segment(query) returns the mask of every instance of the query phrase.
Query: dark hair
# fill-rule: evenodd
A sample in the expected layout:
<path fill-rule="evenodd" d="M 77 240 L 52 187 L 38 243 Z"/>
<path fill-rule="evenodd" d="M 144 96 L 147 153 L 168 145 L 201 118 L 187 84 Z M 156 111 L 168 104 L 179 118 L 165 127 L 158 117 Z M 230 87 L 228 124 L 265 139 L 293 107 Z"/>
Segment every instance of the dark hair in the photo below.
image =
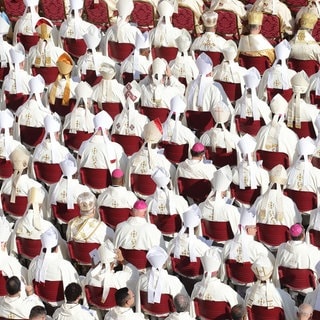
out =
<path fill-rule="evenodd" d="M 13 276 L 9 278 L 6 283 L 6 290 L 8 295 L 14 295 L 21 291 L 21 283 L 18 277 L 14 276 Z"/>
<path fill-rule="evenodd" d="M 31 310 L 29 316 L 29 320 L 33 320 L 31 319 L 36 318 L 40 316 L 46 316 L 47 314 L 46 309 L 42 306 L 34 306 Z"/>
<path fill-rule="evenodd" d="M 70 283 L 66 288 L 64 293 L 66 298 L 67 303 L 72 303 L 76 301 L 81 295 L 82 294 L 82 290 L 81 286 L 77 283 L 73 282 L 74 283 Z"/>
<path fill-rule="evenodd" d="M 204 154 L 205 152 L 205 148 L 203 151 L 199 152 L 193 151 L 191 148 L 191 156 L 194 157 L 198 157 Z"/>
<path fill-rule="evenodd" d="M 246 310 L 244 306 L 241 304 L 236 304 L 238 305 L 234 305 L 231 310 L 231 315 L 233 320 L 242 320 L 246 314 Z"/>
<path fill-rule="evenodd" d="M 123 288 L 118 289 L 115 294 L 115 299 L 117 306 L 124 307 L 128 299 L 129 295 L 129 289 L 127 287 L 123 287 Z"/>
<path fill-rule="evenodd" d="M 174 298 L 174 305 L 177 313 L 188 311 L 190 306 L 189 299 L 188 297 L 182 294 L 177 294 Z"/>

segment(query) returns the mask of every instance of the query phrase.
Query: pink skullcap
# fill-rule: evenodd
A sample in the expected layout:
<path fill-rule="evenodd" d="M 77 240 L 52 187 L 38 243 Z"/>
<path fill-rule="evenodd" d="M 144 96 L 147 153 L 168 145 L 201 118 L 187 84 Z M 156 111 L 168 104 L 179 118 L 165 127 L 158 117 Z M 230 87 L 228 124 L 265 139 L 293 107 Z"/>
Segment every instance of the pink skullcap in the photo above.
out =
<path fill-rule="evenodd" d="M 197 152 L 203 152 L 205 149 L 204 145 L 201 143 L 195 143 L 192 148 L 192 151 L 199 153 Z"/>
<path fill-rule="evenodd" d="M 139 201 L 136 201 L 133 208 L 138 210 L 142 210 L 147 208 L 147 206 L 146 202 L 142 200 L 137 200 Z"/>
<path fill-rule="evenodd" d="M 124 174 L 122 170 L 120 169 L 115 169 L 112 173 L 112 178 L 119 178 L 123 177 Z"/>
<path fill-rule="evenodd" d="M 301 224 L 297 223 L 295 224 L 292 226 L 291 225 L 290 231 L 290 235 L 294 237 L 296 237 L 300 235 L 301 235 L 301 234 L 303 231 L 303 226 Z"/>

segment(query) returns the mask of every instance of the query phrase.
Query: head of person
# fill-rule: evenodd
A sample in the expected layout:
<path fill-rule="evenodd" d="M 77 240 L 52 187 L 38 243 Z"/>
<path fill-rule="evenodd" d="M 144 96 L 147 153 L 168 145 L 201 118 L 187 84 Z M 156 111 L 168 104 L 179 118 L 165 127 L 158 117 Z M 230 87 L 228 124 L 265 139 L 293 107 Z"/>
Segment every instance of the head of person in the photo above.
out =
<path fill-rule="evenodd" d="M 303 241 L 305 238 L 305 232 L 304 227 L 299 223 L 295 223 L 297 224 L 292 225 L 289 230 L 290 234 L 290 236 L 291 240 L 296 241 Z"/>
<path fill-rule="evenodd" d="M 249 13 L 248 11 L 248 19 L 249 33 L 252 34 L 259 34 L 261 31 L 263 17 L 263 13 L 261 12 L 250 11 Z"/>
<path fill-rule="evenodd" d="M 241 137 L 237 144 L 237 146 L 240 152 L 243 161 L 247 161 L 250 163 L 255 157 L 255 153 L 256 143 L 257 145 L 255 138 L 248 134 L 245 134 L 245 135 Z"/>
<path fill-rule="evenodd" d="M 245 320 L 247 319 L 247 315 L 245 306 L 241 304 L 236 304 L 238 305 L 234 305 L 231 309 L 231 316 L 233 320 Z"/>
<path fill-rule="evenodd" d="M 191 153 L 192 159 L 197 159 L 202 160 L 205 156 L 205 148 L 203 144 L 199 142 L 198 142 L 194 144 L 191 150 Z"/>
<path fill-rule="evenodd" d="M 313 309 L 311 305 L 306 303 L 304 303 L 299 306 L 297 314 L 297 319 L 300 320 L 311 320 L 313 315 Z"/>
<path fill-rule="evenodd" d="M 121 307 L 130 308 L 133 306 L 134 306 L 135 301 L 134 297 L 135 297 L 133 292 L 128 288 L 127 287 L 123 287 L 123 288 L 118 289 L 115 294 L 115 297 L 116 305 Z"/>
<path fill-rule="evenodd" d="M 163 129 L 162 124 L 159 118 L 156 118 L 145 125 L 143 131 L 143 137 L 145 141 L 145 143 L 148 148 L 155 149 L 157 145 L 161 139 L 163 134 Z"/>
<path fill-rule="evenodd" d="M 255 236 L 257 232 L 256 219 L 256 212 L 252 209 L 254 208 L 246 209 L 244 207 L 241 213 L 240 222 L 241 232 L 245 232 L 246 234 L 251 236 Z"/>
<path fill-rule="evenodd" d="M 43 17 L 41 17 L 37 22 L 35 27 L 37 32 L 39 36 L 42 40 L 47 41 L 51 38 L 51 34 L 53 27 L 53 25 L 51 21 Z"/>
<path fill-rule="evenodd" d="M 111 177 L 112 179 L 112 185 L 115 186 L 123 186 L 124 184 L 124 174 L 122 170 L 120 169 L 115 169 L 112 173 Z"/>
<path fill-rule="evenodd" d="M 109 135 L 109 131 L 113 123 L 113 120 L 111 116 L 104 110 L 101 111 L 95 115 L 93 120 L 94 122 L 95 134 L 106 136 L 104 135 Z"/>
<path fill-rule="evenodd" d="M 151 74 L 153 84 L 157 86 L 157 85 L 164 84 L 166 79 L 167 65 L 168 65 L 165 59 L 157 57 L 152 63 L 151 69 L 152 71 L 152 76 Z"/>
<path fill-rule="evenodd" d="M 76 16 L 76 15 L 81 17 L 82 13 L 83 13 L 83 9 L 84 1 L 82 0 L 70 0 L 70 11 L 72 16 Z"/>
<path fill-rule="evenodd" d="M 176 312 L 180 313 L 184 312 L 188 312 L 189 310 L 190 304 L 190 300 L 188 296 L 181 294 L 177 294 L 174 298 L 174 300 L 173 300 Z"/>
<path fill-rule="evenodd" d="M 77 199 L 77 204 L 79 205 L 80 211 L 81 216 L 85 216 L 90 217 L 94 216 L 96 211 L 96 199 L 93 193 L 89 192 L 84 192 L 79 195 Z"/>
<path fill-rule="evenodd" d="M 210 9 L 202 13 L 202 20 L 205 27 L 206 32 L 215 32 L 218 18 L 218 15 L 214 10 Z"/>
<path fill-rule="evenodd" d="M 135 47 L 138 51 L 139 49 L 139 54 L 148 58 L 151 50 L 150 48 L 149 33 L 147 30 L 146 32 L 142 33 L 144 34 L 138 33 L 136 35 L 135 43 Z"/>
<path fill-rule="evenodd" d="M 116 7 L 118 11 L 118 18 L 124 20 L 128 22 L 130 19 L 131 14 L 134 8 L 134 5 L 132 0 L 118 0 L 116 6 Z"/>
<path fill-rule="evenodd" d="M 316 150 L 316 146 L 312 138 L 308 136 L 309 137 L 304 137 L 299 140 L 297 144 L 297 152 L 299 156 L 300 159 L 306 161 L 310 161 L 312 160 L 312 156 Z"/>
<path fill-rule="evenodd" d="M 19 295 L 21 290 L 21 282 L 18 277 L 14 276 L 13 276 L 9 278 L 8 279 L 6 283 L 6 287 L 7 295 L 11 297 Z"/>
<path fill-rule="evenodd" d="M 45 231 L 45 232 L 41 234 L 40 238 L 42 246 L 42 252 L 46 254 L 47 252 L 48 254 L 59 251 L 58 250 L 58 235 L 57 231 L 53 228 L 50 228 Z"/>
<path fill-rule="evenodd" d="M 46 320 L 47 313 L 45 307 L 41 306 L 35 306 L 30 310 L 29 319 L 30 320 Z"/>
<path fill-rule="evenodd" d="M 227 192 L 232 181 L 232 171 L 229 165 L 220 168 L 214 173 L 213 184 L 213 190 L 215 191 L 216 195 L 216 200 L 225 198 L 227 196 Z"/>
<path fill-rule="evenodd" d="M 134 217 L 146 217 L 147 211 L 147 205 L 145 201 L 141 200 L 137 200 L 134 204 L 133 208 L 131 212 L 131 215 Z"/>
<path fill-rule="evenodd" d="M 69 303 L 78 303 L 82 296 L 82 290 L 81 286 L 77 283 L 70 283 L 66 288 L 64 294 L 65 294 L 66 302 Z"/>
<path fill-rule="evenodd" d="M 312 13 L 306 12 L 304 13 L 303 13 L 299 21 L 300 25 L 300 29 L 302 30 L 306 30 L 310 32 L 312 32 L 312 31 L 314 27 L 317 22 L 318 19 L 316 15 Z"/>

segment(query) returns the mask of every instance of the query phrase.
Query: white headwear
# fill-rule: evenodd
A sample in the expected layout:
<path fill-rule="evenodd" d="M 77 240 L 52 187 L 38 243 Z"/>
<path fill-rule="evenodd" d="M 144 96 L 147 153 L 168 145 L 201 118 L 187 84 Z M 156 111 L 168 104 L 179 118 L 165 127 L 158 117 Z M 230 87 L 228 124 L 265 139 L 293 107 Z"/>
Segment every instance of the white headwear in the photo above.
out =
<path fill-rule="evenodd" d="M 99 273 L 104 273 L 103 282 L 103 289 L 102 294 L 101 301 L 103 304 L 106 300 L 108 296 L 110 289 L 110 288 L 114 286 L 111 275 L 113 272 L 110 267 L 111 262 L 112 263 L 116 263 L 117 259 L 117 255 L 115 252 L 115 248 L 112 242 L 111 242 L 108 238 L 106 242 L 101 244 L 101 245 L 98 249 L 98 254 L 100 258 L 100 263 L 91 271 L 91 275 L 92 277 L 96 277 Z"/>
<path fill-rule="evenodd" d="M 118 32 L 121 26 L 126 23 L 126 18 L 130 15 L 134 8 L 133 0 L 118 0 L 116 4 L 116 7 L 118 11 L 118 18 L 116 24 L 116 32 L 119 38 Z"/>
<path fill-rule="evenodd" d="M 165 168 L 161 167 L 157 167 L 151 176 L 152 180 L 156 183 L 157 187 L 155 192 L 153 196 L 154 199 L 153 199 L 151 211 L 152 214 L 157 215 L 159 207 L 158 202 L 162 200 L 164 198 L 160 196 L 164 193 L 166 201 L 165 205 L 166 207 L 167 213 L 172 214 L 170 215 L 176 214 L 176 206 L 173 197 L 168 188 L 168 184 L 170 183 L 170 175 L 166 170 Z"/>
<path fill-rule="evenodd" d="M 72 178 L 73 176 L 77 171 L 77 163 L 75 158 L 69 153 L 66 159 L 61 162 L 59 164 L 63 174 L 62 175 L 60 179 L 61 182 L 66 176 L 67 178 L 67 185 L 66 190 L 67 196 L 66 194 L 67 200 L 67 209 L 74 209 L 73 192 L 71 191 L 74 191 L 73 186 L 75 184 Z M 50 198 L 51 203 L 56 204 L 56 202 L 58 195 L 59 189 L 58 191 L 59 184 L 57 184 L 54 188 L 53 190 L 51 200 Z"/>
<path fill-rule="evenodd" d="M 29 81 L 30 92 L 28 100 L 30 100 L 33 95 L 35 95 L 35 99 L 37 103 L 40 108 L 45 108 L 42 102 L 40 94 L 44 92 L 45 85 L 45 81 L 41 75 L 39 74 L 36 76 L 32 77 Z"/>
<path fill-rule="evenodd" d="M 293 91 L 293 96 L 290 101 L 288 106 L 287 123 L 288 127 L 292 128 L 293 124 L 293 120 L 295 123 L 295 127 L 297 128 L 301 128 L 301 115 L 300 104 L 301 94 L 305 94 L 307 90 L 309 85 L 309 79 L 305 71 L 303 70 L 294 75 L 291 79 L 291 83 Z"/>
<path fill-rule="evenodd" d="M 240 151 L 241 155 L 247 155 L 250 173 L 250 185 L 252 189 L 256 189 L 257 187 L 257 183 L 255 175 L 255 171 L 256 165 L 253 161 L 252 154 L 255 150 L 256 146 L 256 141 L 251 135 L 247 134 L 243 135 L 238 142 L 237 146 Z M 244 177 L 244 172 L 243 167 L 244 161 L 242 161 L 239 165 L 239 183 L 240 189 L 244 189 L 245 188 Z"/>
<path fill-rule="evenodd" d="M 10 110 L 9 109 L 5 109 L 0 111 L 0 130 L 3 129 L 4 129 L 4 138 L 5 156 L 7 161 L 9 159 L 9 155 L 11 151 L 11 148 L 12 138 L 10 134 L 10 130 L 8 129 L 12 128 L 14 120 L 14 116 Z"/>
<path fill-rule="evenodd" d="M 171 18 L 174 12 L 174 8 L 170 2 L 165 0 L 158 3 L 157 10 L 159 14 L 159 18 L 158 25 L 162 23 L 164 21 L 165 24 L 170 25 L 171 25 Z"/>
<path fill-rule="evenodd" d="M 309 185 L 310 178 L 311 178 L 309 169 L 311 164 L 310 163 L 308 159 L 308 156 L 313 155 L 316 149 L 316 146 L 312 138 L 308 136 L 300 139 L 297 144 L 297 150 L 299 157 L 297 161 L 301 161 L 302 156 L 303 158 L 304 165 L 303 180 L 303 186 L 305 186 Z M 294 165 L 290 171 L 288 179 L 288 185 L 290 186 L 294 183 L 295 177 L 295 170 L 296 172 L 295 165 Z"/>
<path fill-rule="evenodd" d="M 140 73 L 138 69 L 139 65 L 140 53 L 140 49 L 150 48 L 149 33 L 148 31 L 147 31 L 142 34 L 139 32 L 136 33 L 135 44 L 135 48 L 133 52 L 133 79 L 136 80 L 140 80 Z"/>
<path fill-rule="evenodd" d="M 227 61 L 232 64 L 237 56 L 238 50 L 236 43 L 232 40 L 227 40 L 222 49 L 222 52 L 224 56 L 224 60 Z"/>
<path fill-rule="evenodd" d="M 104 109 L 97 114 L 95 116 L 93 121 L 94 121 L 95 132 L 93 136 L 91 138 L 96 135 L 99 129 L 101 129 L 103 137 L 106 147 L 107 151 L 106 153 L 108 158 L 106 159 L 108 167 L 111 173 L 114 169 L 116 169 L 117 164 L 115 162 L 111 162 L 111 160 L 116 159 L 116 155 L 114 147 L 107 134 L 104 130 L 110 130 L 111 127 L 113 123 L 113 119 Z"/>
<path fill-rule="evenodd" d="M 96 27 L 92 25 L 88 28 L 86 33 L 82 36 L 86 44 L 87 48 L 91 50 L 93 59 L 94 67 L 97 76 L 99 76 L 100 75 L 99 70 L 99 63 L 100 61 L 97 54 L 96 49 L 98 47 L 101 40 L 101 34 L 100 30 Z M 87 68 L 87 63 L 85 60 L 82 65 L 81 72 L 82 74 L 86 74 Z"/>
<path fill-rule="evenodd" d="M 148 250 L 146 257 L 147 259 L 152 266 L 148 281 L 148 303 L 160 303 L 163 284 L 165 271 L 162 268 L 164 264 L 168 258 L 168 254 L 164 249 L 159 246 L 155 246 Z"/>
<path fill-rule="evenodd" d="M 45 282 L 46 280 L 46 274 L 48 267 L 49 266 L 52 254 L 51 249 L 57 246 L 58 244 L 58 235 L 56 230 L 52 227 L 48 228 L 45 232 L 41 234 L 40 238 L 42 246 L 42 250 L 41 251 L 46 248 L 46 253 L 42 253 L 37 261 L 36 268 L 35 276 L 35 280 L 38 282 Z"/>
<path fill-rule="evenodd" d="M 17 44 L 12 47 L 9 51 L 9 52 L 11 59 L 12 62 L 14 66 L 15 76 L 16 88 L 16 92 L 18 93 L 22 92 L 22 87 L 21 83 L 22 83 L 21 77 L 18 76 L 18 75 L 20 68 L 19 64 L 24 61 L 25 61 L 25 50 L 23 46 L 19 41 Z"/>
<path fill-rule="evenodd" d="M 190 261 L 194 263 L 197 259 L 197 257 L 194 246 L 194 241 L 195 237 L 194 232 L 194 228 L 198 226 L 200 224 L 201 220 L 201 211 L 199 207 L 195 204 L 194 204 L 190 206 L 189 206 L 187 210 L 183 213 L 183 225 L 175 241 L 174 256 L 174 257 L 179 259 L 180 257 L 181 251 L 179 241 L 180 241 L 180 237 L 184 234 L 187 228 L 189 229 L 189 237 L 188 242 Z"/>
<path fill-rule="evenodd" d="M 26 15 L 28 8 L 30 8 L 31 16 L 31 20 L 33 31 L 34 33 L 35 29 L 34 30 L 37 21 L 39 17 L 38 13 L 36 12 L 35 7 L 39 5 L 39 0 L 23 0 L 23 1 L 25 5 L 25 10 L 23 15 Z"/>
<path fill-rule="evenodd" d="M 251 293 L 248 298 L 247 306 L 250 307 L 254 304 L 253 303 L 256 292 L 261 285 L 261 281 L 262 281 L 266 282 L 266 286 L 265 297 L 260 297 L 265 300 L 267 304 L 267 308 L 273 308 L 274 306 L 274 301 L 272 291 L 269 284 L 270 284 L 270 279 L 272 275 L 273 271 L 273 265 L 270 260 L 267 256 L 260 255 L 254 262 L 251 267 L 252 270 L 256 276 L 258 280 L 257 281 L 253 286 L 251 292 Z"/>
<path fill-rule="evenodd" d="M 45 134 L 41 143 L 41 144 L 45 142 L 45 141 L 49 134 L 51 146 L 51 155 L 52 163 L 58 163 L 59 156 L 57 154 L 56 149 L 59 144 L 55 136 L 56 133 L 60 132 L 61 125 L 61 121 L 59 116 L 56 113 L 52 114 L 48 114 L 44 119 Z M 37 149 L 38 151 L 39 152 L 35 152 L 34 156 L 37 156 L 36 153 L 40 152 L 41 146 Z"/>
<path fill-rule="evenodd" d="M 219 249 L 215 247 L 212 247 L 206 251 L 204 255 L 200 258 L 204 270 L 203 277 L 201 281 L 202 285 L 198 287 L 200 288 L 199 293 L 200 298 L 202 298 L 205 291 L 208 287 L 211 276 L 213 272 L 218 272 L 220 268 L 222 262 L 221 255 L 219 252 Z"/>
<path fill-rule="evenodd" d="M 79 39 L 82 38 L 81 31 L 81 20 L 82 20 L 79 13 L 79 10 L 83 9 L 84 1 L 85 0 L 70 0 L 70 10 L 74 12 L 74 33 L 75 39 Z"/>
<path fill-rule="evenodd" d="M 183 114 L 186 108 L 186 104 L 183 98 L 179 95 L 178 95 L 174 97 L 173 97 L 170 102 L 170 112 L 164 124 L 163 125 L 163 139 L 164 141 L 168 141 L 170 140 L 170 142 L 177 143 L 178 134 L 179 132 L 179 128 L 181 125 L 181 123 L 179 119 L 180 118 L 180 114 Z M 170 118 L 171 120 L 173 114 L 175 114 L 175 123 L 171 139 L 168 135 L 168 130 L 170 127 Z"/>
<path fill-rule="evenodd" d="M 77 133 L 77 119 L 79 115 L 78 114 L 77 109 L 79 105 L 83 103 L 84 107 L 85 105 L 84 112 L 84 116 L 82 126 L 83 124 L 83 131 L 88 131 L 86 132 L 91 133 L 94 131 L 94 127 L 92 119 L 91 115 L 90 117 L 91 111 L 90 113 L 88 102 L 91 102 L 91 98 L 92 94 L 93 91 L 91 86 L 86 82 L 82 81 L 76 86 L 75 91 L 76 101 L 75 106 L 71 112 L 70 115 L 70 130 L 69 128 L 70 133 Z"/>
<path fill-rule="evenodd" d="M 261 77 L 259 72 L 256 67 L 252 67 L 246 71 L 248 72 L 243 76 L 245 84 L 246 89 L 251 89 L 251 102 L 252 112 L 254 120 L 258 120 L 260 119 L 260 115 L 259 110 L 257 105 L 258 103 L 258 99 L 257 95 L 256 90 L 260 82 Z M 245 108 L 242 108 L 241 117 L 241 118 L 245 118 L 246 116 Z M 248 94 L 245 91 L 244 95 Z"/>
<path fill-rule="evenodd" d="M 288 67 L 286 63 L 286 59 L 288 59 L 290 54 L 291 48 L 291 46 L 289 42 L 285 39 L 279 43 L 275 46 L 275 50 L 276 58 L 273 64 L 273 67 L 277 67 L 279 60 L 281 60 L 281 70 L 282 84 L 282 88 L 285 90 L 290 88 L 290 80 L 288 76 Z M 268 87 L 273 87 L 273 74 L 274 73 L 270 72 L 268 78 Z"/>
<path fill-rule="evenodd" d="M 273 203 L 274 202 L 273 198 L 274 193 L 273 191 L 271 196 L 270 192 L 274 185 L 276 185 L 275 201 L 276 205 L 275 212 L 275 218 L 278 222 L 282 222 L 284 217 L 283 215 L 284 211 L 284 206 L 283 193 L 281 187 L 282 186 L 286 185 L 288 179 L 288 175 L 286 170 L 283 165 L 279 164 L 277 166 L 273 167 L 271 171 L 269 172 L 270 182 L 268 190 L 264 195 L 262 199 L 261 207 L 259 213 L 260 218 L 263 219 L 266 215 L 268 208 L 269 202 Z"/>
<path fill-rule="evenodd" d="M 203 102 L 203 100 L 204 92 L 209 83 L 212 83 L 212 79 L 211 77 L 207 77 L 207 73 L 208 74 L 212 72 L 213 64 L 211 59 L 207 54 L 203 53 L 201 53 L 196 60 L 196 65 L 199 71 L 199 74 L 195 82 L 198 85 L 199 89 L 197 101 L 197 106 L 202 106 Z M 189 98 L 190 99 L 189 103 L 191 104 L 191 100 L 192 100 L 195 87 L 190 89 L 191 90 Z"/>

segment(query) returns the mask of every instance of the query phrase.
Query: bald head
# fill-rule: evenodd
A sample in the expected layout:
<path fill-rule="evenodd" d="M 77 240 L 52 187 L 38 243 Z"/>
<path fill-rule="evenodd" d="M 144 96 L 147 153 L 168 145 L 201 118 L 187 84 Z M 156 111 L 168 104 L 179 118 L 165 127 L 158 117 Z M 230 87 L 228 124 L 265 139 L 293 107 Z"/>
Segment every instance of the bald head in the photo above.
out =
<path fill-rule="evenodd" d="M 304 303 L 300 305 L 298 311 L 298 319 L 301 320 L 307 320 L 312 319 L 313 311 L 313 309 L 311 305 L 306 303 Z"/>
<path fill-rule="evenodd" d="M 174 304 L 175 308 L 178 313 L 188 311 L 190 303 L 189 302 L 189 298 L 186 296 L 182 294 L 177 294 L 174 298 Z"/>

